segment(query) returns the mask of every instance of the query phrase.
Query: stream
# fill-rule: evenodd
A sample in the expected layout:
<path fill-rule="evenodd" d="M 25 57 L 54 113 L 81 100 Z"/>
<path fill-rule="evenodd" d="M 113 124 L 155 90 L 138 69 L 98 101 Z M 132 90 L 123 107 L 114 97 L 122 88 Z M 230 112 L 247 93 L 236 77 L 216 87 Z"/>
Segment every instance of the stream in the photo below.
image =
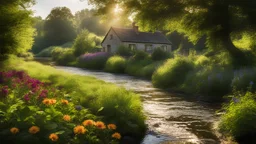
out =
<path fill-rule="evenodd" d="M 147 117 L 146 123 L 148 126 L 148 131 L 142 143 L 143 144 L 159 144 L 182 143 L 211 144 L 216 144 L 220 143 L 219 139 L 216 136 L 211 128 L 214 122 L 218 120 L 218 118 L 215 114 L 216 108 L 207 104 L 193 100 L 189 100 L 180 94 L 168 92 L 153 87 L 152 83 L 149 81 L 126 75 L 114 74 L 98 71 L 94 71 L 71 67 L 56 66 L 57 69 L 65 71 L 74 74 L 82 75 L 93 76 L 104 81 L 116 84 L 134 92 L 140 95 L 143 105 L 144 112 Z"/>

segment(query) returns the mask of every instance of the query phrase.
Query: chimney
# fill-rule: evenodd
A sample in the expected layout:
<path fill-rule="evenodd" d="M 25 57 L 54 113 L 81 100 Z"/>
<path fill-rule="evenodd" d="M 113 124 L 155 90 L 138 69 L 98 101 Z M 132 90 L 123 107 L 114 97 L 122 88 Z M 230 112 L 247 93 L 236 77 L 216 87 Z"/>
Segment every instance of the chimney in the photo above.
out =
<path fill-rule="evenodd" d="M 133 30 L 138 34 L 139 33 L 139 29 L 138 28 L 140 27 L 136 26 L 136 22 L 133 22 L 132 25 Z"/>

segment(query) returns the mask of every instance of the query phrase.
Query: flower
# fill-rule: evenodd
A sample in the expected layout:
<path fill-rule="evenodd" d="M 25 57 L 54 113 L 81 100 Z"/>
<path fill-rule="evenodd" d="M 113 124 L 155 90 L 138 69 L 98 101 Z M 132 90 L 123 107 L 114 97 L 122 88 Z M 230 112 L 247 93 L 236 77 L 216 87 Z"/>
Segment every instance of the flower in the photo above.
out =
<path fill-rule="evenodd" d="M 105 129 L 106 127 L 104 123 L 100 121 L 97 121 L 95 124 L 95 126 L 99 128 L 100 129 Z"/>
<path fill-rule="evenodd" d="M 112 134 L 112 137 L 117 139 L 121 139 L 121 137 L 120 133 L 119 133 L 115 132 L 117 133 Z"/>
<path fill-rule="evenodd" d="M 14 127 L 10 129 L 10 132 L 13 134 L 15 134 L 19 132 L 19 129 L 15 127 Z"/>
<path fill-rule="evenodd" d="M 53 141 L 57 141 L 59 137 L 58 136 L 57 134 L 53 133 L 49 135 L 49 139 Z"/>
<path fill-rule="evenodd" d="M 83 123 L 84 126 L 90 126 L 95 125 L 95 122 L 92 120 L 85 120 Z"/>
<path fill-rule="evenodd" d="M 68 105 L 67 104 L 69 103 L 68 100 L 61 100 L 62 104 Z"/>
<path fill-rule="evenodd" d="M 43 100 L 43 103 L 46 105 L 52 105 L 56 103 L 57 101 L 54 99 L 49 99 L 47 98 Z"/>
<path fill-rule="evenodd" d="M 64 121 L 70 121 L 71 119 L 69 115 L 64 115 L 63 118 Z"/>
<path fill-rule="evenodd" d="M 33 126 L 29 128 L 29 133 L 34 134 L 38 133 L 40 130 L 41 129 L 37 126 Z"/>
<path fill-rule="evenodd" d="M 116 129 L 116 125 L 114 124 L 109 124 L 107 125 L 108 129 L 115 130 Z"/>
<path fill-rule="evenodd" d="M 73 130 L 75 134 L 83 134 L 88 130 L 84 128 L 84 126 L 79 125 L 77 126 L 73 129 Z"/>
<path fill-rule="evenodd" d="M 2 95 L 5 96 L 7 96 L 9 92 L 8 87 L 9 86 L 4 86 L 1 91 L 2 91 Z"/>
<path fill-rule="evenodd" d="M 75 109 L 79 111 L 82 109 L 82 106 L 78 105 L 77 106 L 76 104 Z"/>
<path fill-rule="evenodd" d="M 50 103 L 53 104 L 55 104 L 57 101 L 54 99 L 50 99 Z"/>
<path fill-rule="evenodd" d="M 27 93 L 25 96 L 24 94 L 24 99 L 25 101 L 29 101 L 30 99 L 29 95 Z"/>

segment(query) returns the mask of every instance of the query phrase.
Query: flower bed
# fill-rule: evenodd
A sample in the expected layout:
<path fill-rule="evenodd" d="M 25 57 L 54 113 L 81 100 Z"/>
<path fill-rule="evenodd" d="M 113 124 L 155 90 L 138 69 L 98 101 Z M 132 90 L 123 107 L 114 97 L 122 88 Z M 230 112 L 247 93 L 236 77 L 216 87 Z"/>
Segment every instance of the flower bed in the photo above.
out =
<path fill-rule="evenodd" d="M 0 137 L 1 143 L 6 143 L 10 144 L 15 143 L 36 143 L 40 144 L 51 143 L 70 143 L 74 144 L 87 143 L 92 144 L 118 143 L 122 136 L 114 130 L 117 128 L 115 124 L 110 124 L 106 125 L 96 116 L 90 113 L 89 110 L 75 102 L 73 102 L 71 97 L 64 91 L 54 87 L 49 83 L 45 83 L 31 77 L 22 71 L 10 71 L 6 72 L 0 72 Z"/>

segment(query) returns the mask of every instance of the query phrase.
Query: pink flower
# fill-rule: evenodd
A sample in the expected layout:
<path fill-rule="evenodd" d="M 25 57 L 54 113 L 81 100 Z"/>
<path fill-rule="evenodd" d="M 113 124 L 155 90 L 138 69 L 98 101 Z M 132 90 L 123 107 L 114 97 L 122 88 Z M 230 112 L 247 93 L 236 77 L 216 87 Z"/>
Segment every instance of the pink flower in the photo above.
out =
<path fill-rule="evenodd" d="M 24 99 L 25 101 L 29 101 L 30 99 L 29 95 L 27 93 L 25 96 L 24 94 Z"/>

